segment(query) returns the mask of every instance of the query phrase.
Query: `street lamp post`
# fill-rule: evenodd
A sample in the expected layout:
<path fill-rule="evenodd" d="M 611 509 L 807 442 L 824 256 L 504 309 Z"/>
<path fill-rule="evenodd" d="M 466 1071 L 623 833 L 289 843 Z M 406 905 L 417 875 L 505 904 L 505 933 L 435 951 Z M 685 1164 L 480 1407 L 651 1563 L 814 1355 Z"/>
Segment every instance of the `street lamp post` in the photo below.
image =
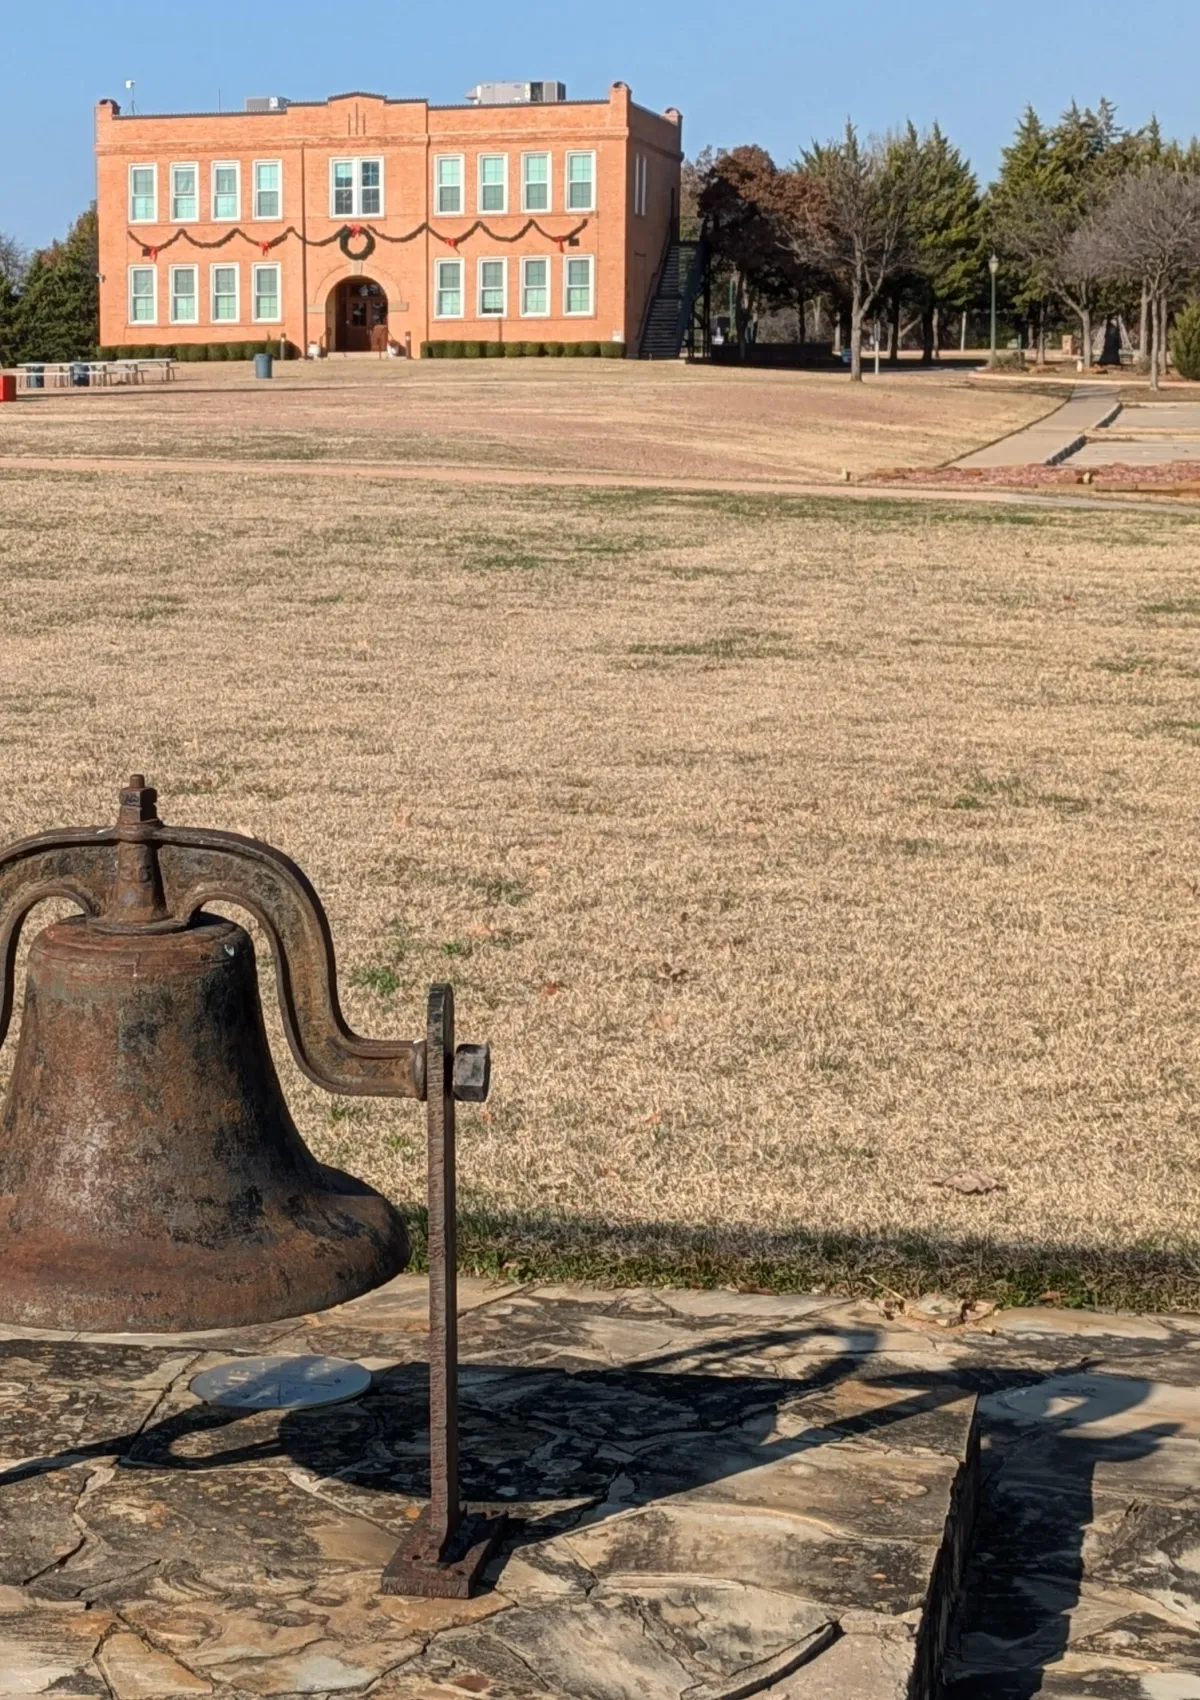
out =
<path fill-rule="evenodd" d="M 1000 264 L 998 256 L 993 252 L 988 261 L 991 283 L 990 338 L 990 363 L 995 366 L 997 355 L 997 275 Z"/>

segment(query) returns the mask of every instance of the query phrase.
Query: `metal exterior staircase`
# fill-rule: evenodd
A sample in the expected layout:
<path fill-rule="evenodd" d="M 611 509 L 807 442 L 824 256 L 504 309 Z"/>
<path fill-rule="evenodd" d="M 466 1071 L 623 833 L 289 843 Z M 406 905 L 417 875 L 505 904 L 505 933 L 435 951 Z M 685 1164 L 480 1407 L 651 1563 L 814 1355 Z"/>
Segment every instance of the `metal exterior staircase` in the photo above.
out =
<path fill-rule="evenodd" d="M 672 240 L 667 246 L 655 288 L 642 328 L 638 352 L 641 359 L 679 359 L 697 295 L 703 279 L 705 256 L 703 242 Z"/>

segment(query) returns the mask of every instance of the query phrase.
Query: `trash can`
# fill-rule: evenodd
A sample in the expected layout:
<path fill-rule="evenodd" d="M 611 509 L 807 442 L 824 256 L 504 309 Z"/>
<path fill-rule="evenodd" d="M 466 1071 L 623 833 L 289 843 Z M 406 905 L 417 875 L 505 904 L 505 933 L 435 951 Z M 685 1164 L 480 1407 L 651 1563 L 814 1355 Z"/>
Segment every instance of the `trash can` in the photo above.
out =
<path fill-rule="evenodd" d="M 0 403 L 11 403 L 17 400 L 17 383 L 16 374 L 11 372 L 1 372 L 0 377 Z"/>
<path fill-rule="evenodd" d="M 255 378 L 260 379 L 271 379 L 273 375 L 273 356 L 268 353 L 257 353 L 255 357 Z"/>
<path fill-rule="evenodd" d="M 31 364 L 26 369 L 26 384 L 28 389 L 41 390 L 45 388 L 44 368 L 40 365 Z"/>
<path fill-rule="evenodd" d="M 90 369 L 85 363 L 73 363 L 70 367 L 69 380 L 72 387 L 87 387 L 90 383 Z"/>

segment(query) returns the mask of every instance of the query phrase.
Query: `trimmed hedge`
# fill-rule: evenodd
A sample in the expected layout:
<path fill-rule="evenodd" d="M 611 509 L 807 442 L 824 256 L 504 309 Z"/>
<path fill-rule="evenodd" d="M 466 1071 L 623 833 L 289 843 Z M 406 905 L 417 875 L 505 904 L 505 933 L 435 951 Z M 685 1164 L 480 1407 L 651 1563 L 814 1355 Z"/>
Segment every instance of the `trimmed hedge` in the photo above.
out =
<path fill-rule="evenodd" d="M 298 350 L 290 343 L 277 340 L 264 340 L 244 343 L 184 343 L 176 345 L 153 344 L 105 346 L 98 349 L 95 357 L 101 360 L 174 359 L 183 363 L 250 360 L 260 353 L 267 353 L 284 360 L 298 357 Z"/>
<path fill-rule="evenodd" d="M 422 358 L 533 358 L 540 357 L 625 358 L 627 350 L 624 342 L 601 342 L 594 340 L 575 342 L 539 342 L 535 341 L 507 342 L 450 339 L 424 341 L 419 345 Z"/>

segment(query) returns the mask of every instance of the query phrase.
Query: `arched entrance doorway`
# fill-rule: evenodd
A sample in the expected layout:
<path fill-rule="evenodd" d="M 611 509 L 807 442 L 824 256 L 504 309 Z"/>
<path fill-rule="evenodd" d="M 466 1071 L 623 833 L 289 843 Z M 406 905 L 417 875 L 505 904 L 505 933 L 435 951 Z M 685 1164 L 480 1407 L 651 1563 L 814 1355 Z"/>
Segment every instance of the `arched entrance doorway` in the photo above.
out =
<path fill-rule="evenodd" d="M 388 297 L 382 285 L 365 276 L 346 279 L 335 286 L 331 299 L 330 348 L 339 352 L 365 352 L 386 347 L 388 319 Z"/>

